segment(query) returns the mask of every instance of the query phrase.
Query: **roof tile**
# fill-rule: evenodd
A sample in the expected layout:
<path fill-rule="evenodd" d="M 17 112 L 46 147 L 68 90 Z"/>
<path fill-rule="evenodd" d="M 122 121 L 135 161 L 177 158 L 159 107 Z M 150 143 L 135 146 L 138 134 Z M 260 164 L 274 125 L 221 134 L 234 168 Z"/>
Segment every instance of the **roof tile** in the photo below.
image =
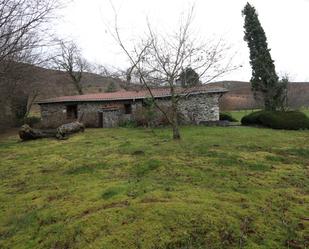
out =
<path fill-rule="evenodd" d="M 125 100 L 138 99 L 142 99 L 152 97 L 148 90 L 141 90 L 139 91 L 122 91 L 107 93 L 97 93 L 80 95 L 66 96 L 59 97 L 43 100 L 36 102 L 39 104 L 55 103 L 70 102 L 81 102 L 104 101 Z M 176 88 L 176 93 L 181 95 L 201 93 L 214 93 L 227 92 L 226 88 L 213 87 L 205 85 L 189 88 L 179 88 L 181 87 Z M 170 88 L 155 88 L 150 90 L 155 98 L 170 97 Z"/>

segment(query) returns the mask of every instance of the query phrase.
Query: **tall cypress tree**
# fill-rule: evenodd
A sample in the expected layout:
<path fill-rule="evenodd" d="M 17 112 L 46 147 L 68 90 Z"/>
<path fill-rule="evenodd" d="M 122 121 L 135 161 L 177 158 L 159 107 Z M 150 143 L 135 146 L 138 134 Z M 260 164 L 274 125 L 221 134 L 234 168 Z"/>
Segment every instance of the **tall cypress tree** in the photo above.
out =
<path fill-rule="evenodd" d="M 276 110 L 278 106 L 278 95 L 280 86 L 279 79 L 276 73 L 274 62 L 271 57 L 270 50 L 268 46 L 266 35 L 262 27 L 257 15 L 255 8 L 248 3 L 247 3 L 242 12 L 243 16 L 245 16 L 245 22 L 244 26 L 245 32 L 244 40 L 248 43 L 248 45 L 250 52 L 250 62 L 252 70 L 251 86 L 256 98 L 260 94 L 262 95 L 264 102 L 264 106 L 265 110 Z"/>

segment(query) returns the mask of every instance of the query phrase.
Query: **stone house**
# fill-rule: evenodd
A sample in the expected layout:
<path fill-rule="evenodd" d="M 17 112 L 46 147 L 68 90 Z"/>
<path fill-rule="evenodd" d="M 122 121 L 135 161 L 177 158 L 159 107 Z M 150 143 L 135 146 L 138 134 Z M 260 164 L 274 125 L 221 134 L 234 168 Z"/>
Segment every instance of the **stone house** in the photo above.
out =
<path fill-rule="evenodd" d="M 41 114 L 43 126 L 52 128 L 78 119 L 82 121 L 87 127 L 116 127 L 124 121 L 137 119 L 137 114 L 144 110 L 146 102 L 151 96 L 148 90 L 141 90 L 139 91 L 123 91 L 108 93 L 100 93 L 80 95 L 58 97 L 40 101 L 38 103 L 41 109 Z M 204 122 L 219 120 L 219 99 L 227 90 L 223 88 L 213 87 L 204 85 L 199 87 L 189 88 L 177 88 L 176 91 L 179 97 L 178 112 L 181 117 L 181 124 L 200 124 Z M 153 95 L 159 105 L 168 108 L 170 104 L 170 88 L 157 88 L 152 90 Z M 155 109 L 155 113 L 159 116 L 160 111 Z"/>

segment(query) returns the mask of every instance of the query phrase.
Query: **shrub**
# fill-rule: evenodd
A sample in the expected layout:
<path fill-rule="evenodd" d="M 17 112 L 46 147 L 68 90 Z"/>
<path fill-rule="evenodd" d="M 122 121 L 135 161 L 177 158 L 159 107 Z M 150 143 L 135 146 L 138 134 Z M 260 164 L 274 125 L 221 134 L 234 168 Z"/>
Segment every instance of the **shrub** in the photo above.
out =
<path fill-rule="evenodd" d="M 241 120 L 242 125 L 262 125 L 262 124 L 259 119 L 260 115 L 264 112 L 263 111 L 259 111 L 257 112 L 253 112 L 243 117 Z"/>
<path fill-rule="evenodd" d="M 134 119 L 136 120 L 137 126 L 148 127 L 152 127 L 163 126 L 168 124 L 168 122 L 165 117 L 156 107 L 152 107 L 147 105 L 140 107 L 138 107 L 134 113 Z M 169 112 L 168 107 L 162 106 L 160 107 L 167 112 Z"/>
<path fill-rule="evenodd" d="M 137 126 L 137 122 L 133 120 L 124 120 L 126 121 L 122 121 L 119 125 L 120 127 L 127 128 L 136 128 Z"/>
<path fill-rule="evenodd" d="M 259 125 L 275 129 L 297 130 L 302 129 L 309 129 L 309 119 L 304 113 L 297 111 L 290 111 L 286 112 L 276 111 L 257 111 L 259 112 L 254 112 L 242 118 L 241 123 L 244 125 Z"/>
<path fill-rule="evenodd" d="M 138 126 L 147 127 L 150 122 L 149 118 L 147 117 L 146 112 L 144 107 L 138 107 L 135 111 L 133 115 L 137 125 Z"/>
<path fill-rule="evenodd" d="M 221 113 L 220 111 L 219 117 L 220 121 L 225 121 L 234 122 L 238 122 L 238 120 L 233 117 L 230 113 Z"/>
<path fill-rule="evenodd" d="M 33 127 L 41 122 L 41 118 L 34 116 L 28 116 L 30 117 L 26 117 L 22 119 L 19 121 L 18 122 L 19 127 L 21 125 L 26 124 L 33 128 Z"/>

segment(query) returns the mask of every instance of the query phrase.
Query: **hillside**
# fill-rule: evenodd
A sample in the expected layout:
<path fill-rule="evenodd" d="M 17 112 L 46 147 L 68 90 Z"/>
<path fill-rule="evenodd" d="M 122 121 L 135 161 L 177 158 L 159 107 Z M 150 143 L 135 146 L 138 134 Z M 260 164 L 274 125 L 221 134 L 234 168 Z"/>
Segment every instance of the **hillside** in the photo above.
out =
<path fill-rule="evenodd" d="M 75 95 L 77 93 L 69 77 L 63 72 L 55 70 L 46 69 L 38 67 L 34 67 L 33 70 L 35 80 L 32 87 L 38 89 L 39 93 L 38 99 L 42 99 L 67 95 Z M 209 83 L 221 87 L 226 87 L 230 92 L 222 97 L 220 105 L 223 110 L 230 110 L 253 109 L 261 107 L 262 103 L 257 102 L 254 98 L 251 90 L 251 86 L 249 82 L 235 81 L 223 81 L 219 82 Z M 112 81 L 115 85 L 117 90 L 124 90 L 126 87 L 125 82 L 119 79 L 108 77 L 103 77 L 103 76 L 91 73 L 85 73 L 82 83 L 83 84 L 85 93 L 89 93 L 104 92 Z M 288 96 L 289 106 L 293 108 L 308 107 L 309 105 L 309 83 L 303 82 L 294 82 L 289 84 L 289 92 Z"/>
<path fill-rule="evenodd" d="M 32 76 L 32 84 L 28 86 L 35 89 L 39 92 L 38 100 L 42 99 L 67 95 L 75 95 L 77 93 L 70 79 L 65 72 L 33 66 L 29 66 L 29 70 L 31 70 Z M 233 81 L 223 81 L 219 82 L 209 83 L 221 87 L 225 87 L 230 91 L 221 100 L 221 107 L 224 109 L 236 110 L 234 109 L 245 109 L 256 108 L 261 105 L 254 100 L 249 82 Z M 82 82 L 85 93 L 89 93 L 104 92 L 112 81 L 115 85 L 117 90 L 122 90 L 126 89 L 125 82 L 120 79 L 102 76 L 97 74 L 89 73 L 85 73 Z M 289 84 L 289 103 L 292 107 L 296 108 L 304 106 L 309 106 L 309 83 L 301 82 L 294 82 Z"/>
<path fill-rule="evenodd" d="M 251 86 L 249 82 L 233 81 L 223 81 L 211 83 L 209 84 L 214 85 L 226 88 L 230 91 L 222 97 L 220 105 L 221 109 L 226 110 L 234 110 L 251 109 L 255 109 L 261 107 L 261 103 L 256 101 L 253 96 L 251 89 Z M 308 107 L 309 105 L 309 83 L 305 82 L 291 82 L 289 84 L 288 97 L 288 101 L 289 107 L 293 108 Z"/>
<path fill-rule="evenodd" d="M 77 94 L 77 93 L 70 79 L 66 73 L 61 71 L 42 68 L 40 67 L 31 67 L 34 75 L 34 81 L 32 87 L 37 89 L 39 91 L 39 95 L 38 99 L 41 99 L 66 95 L 73 95 Z M 113 82 L 118 90 L 122 89 L 125 83 L 119 79 L 108 77 L 104 77 L 100 75 L 91 73 L 84 73 L 82 80 L 82 84 L 84 88 L 85 93 L 103 92 L 108 88 L 109 84 Z"/>
<path fill-rule="evenodd" d="M 12 103 L 16 103 L 16 99 L 22 99 L 29 95 L 29 101 L 31 101 L 34 95 L 37 95 L 36 101 L 38 100 L 66 95 L 76 95 L 77 93 L 68 75 L 64 72 L 40 67 L 22 63 L 14 63 L 10 65 L 9 70 L 6 67 L 5 77 L 2 76 L 0 82 L 0 129 L 13 126 L 15 122 L 14 116 L 12 113 Z M 89 93 L 104 92 L 112 82 L 114 83 L 116 90 L 121 90 L 125 87 L 125 83 L 122 80 L 90 73 L 84 73 L 82 83 L 85 93 Z M 30 113 L 39 113 L 39 105 L 34 105 Z"/>

